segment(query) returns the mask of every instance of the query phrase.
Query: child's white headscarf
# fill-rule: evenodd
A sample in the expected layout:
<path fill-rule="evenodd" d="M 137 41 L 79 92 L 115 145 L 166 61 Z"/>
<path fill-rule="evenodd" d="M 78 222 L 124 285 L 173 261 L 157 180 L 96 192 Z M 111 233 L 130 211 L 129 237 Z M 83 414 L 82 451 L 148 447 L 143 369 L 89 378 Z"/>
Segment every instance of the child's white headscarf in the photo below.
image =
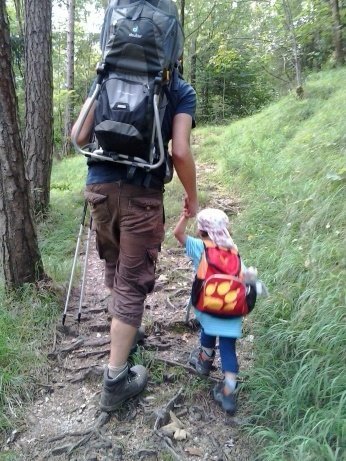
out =
<path fill-rule="evenodd" d="M 228 248 L 235 247 L 235 245 L 228 231 L 227 226 L 229 224 L 229 220 L 227 216 L 223 211 L 216 209 L 211 208 L 207 208 L 197 213 L 197 222 L 198 230 L 207 232 L 210 238 L 216 245 Z"/>

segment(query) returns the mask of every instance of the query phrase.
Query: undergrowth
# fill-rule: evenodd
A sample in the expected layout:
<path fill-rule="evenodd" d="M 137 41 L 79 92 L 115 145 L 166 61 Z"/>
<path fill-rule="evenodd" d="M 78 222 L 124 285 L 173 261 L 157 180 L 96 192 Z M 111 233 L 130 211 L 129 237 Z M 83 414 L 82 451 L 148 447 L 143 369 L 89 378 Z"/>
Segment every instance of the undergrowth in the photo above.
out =
<path fill-rule="evenodd" d="M 31 398 L 34 393 L 40 388 L 39 383 L 44 384 L 44 371 L 46 367 L 46 349 L 42 348 L 42 344 L 51 344 L 53 322 L 58 312 L 58 304 L 55 296 L 44 290 L 38 290 L 35 286 L 28 285 L 15 293 L 0 293 L 1 300 L 0 319 L 0 407 L 0 430 L 4 431 L 12 426 L 12 419 L 20 417 L 22 410 L 22 402 Z"/>
<path fill-rule="evenodd" d="M 203 130 L 201 134 L 206 141 L 198 152 L 202 160 L 213 157 L 218 165 L 218 174 L 231 194 L 241 195 L 244 210 L 233 222 L 234 237 L 246 262 L 256 266 L 269 288 L 270 296 L 265 302 L 261 301 L 251 317 L 256 360 L 246 385 L 251 393 L 254 422 L 250 433 L 261 442 L 262 449 L 256 458 L 267 461 L 288 460 L 332 461 L 344 459 L 346 442 L 345 308 L 346 242 L 345 238 L 346 204 L 345 190 L 346 170 L 345 165 L 346 143 L 345 121 L 346 93 L 344 85 L 346 70 L 341 70 L 312 76 L 306 87 L 306 98 L 300 102 L 290 95 L 254 116 L 226 127 Z"/>
<path fill-rule="evenodd" d="M 48 218 L 39 226 L 39 243 L 46 274 L 54 281 L 50 284 L 39 288 L 33 285 L 28 285 L 15 292 L 5 292 L 3 287 L 0 292 L 0 432 L 5 438 L 7 433 L 20 418 L 24 402 L 31 399 L 40 389 L 40 383 L 43 384 L 47 362 L 46 355 L 47 349 L 52 343 L 54 325 L 58 316 L 62 314 L 63 300 L 60 294 L 67 288 L 83 207 L 83 197 L 82 192 L 85 173 L 84 160 L 81 156 L 63 162 L 55 163 L 51 184 L 51 208 Z"/>
<path fill-rule="evenodd" d="M 217 163 L 217 172 L 210 174 L 205 182 L 222 186 L 230 196 L 241 200 L 241 212 L 231 220 L 234 236 L 246 263 L 256 266 L 270 291 L 270 298 L 260 302 L 251 316 L 255 361 L 246 384 L 253 413 L 251 434 L 259 441 L 257 459 L 265 461 L 341 461 L 344 457 L 346 425 L 345 322 L 345 282 L 346 274 L 345 233 L 346 203 L 345 196 L 346 112 L 345 69 L 314 75 L 306 84 L 304 100 L 296 100 L 292 94 L 258 114 L 225 127 L 208 127 L 194 131 L 195 151 L 199 161 Z M 29 286 L 15 294 L 0 293 L 0 430 L 5 431 L 11 427 L 11 418 L 19 415 L 23 399 L 30 398 L 45 369 L 45 347 L 52 335 L 52 324 L 62 312 L 62 301 L 53 293 L 45 293 Z M 39 228 L 40 246 L 46 272 L 56 284 L 67 288 L 83 207 L 83 186 L 85 174 L 85 159 L 76 156 L 55 164 L 53 169 L 50 216 Z M 181 212 L 182 189 L 172 184 L 166 187 L 166 217 L 170 224 Z M 157 382 L 164 380 L 165 367 L 151 364 Z M 204 189 L 199 192 L 201 206 L 208 202 L 208 193 Z M 189 393 L 199 392 L 202 385 L 195 380 L 196 390 L 191 384 Z M 166 233 L 168 239 L 173 237 L 169 223 Z M 137 359 L 150 362 L 150 357 L 142 356 Z"/>

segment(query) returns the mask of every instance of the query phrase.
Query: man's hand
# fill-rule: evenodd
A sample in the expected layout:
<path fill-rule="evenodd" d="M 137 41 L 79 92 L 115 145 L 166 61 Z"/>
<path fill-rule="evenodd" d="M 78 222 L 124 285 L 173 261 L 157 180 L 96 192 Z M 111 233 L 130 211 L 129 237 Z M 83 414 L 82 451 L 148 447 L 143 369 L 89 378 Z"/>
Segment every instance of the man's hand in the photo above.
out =
<path fill-rule="evenodd" d="M 194 217 L 196 216 L 198 209 L 198 202 L 197 198 L 193 200 L 189 199 L 189 198 L 187 195 L 184 200 L 184 215 L 189 218 Z"/>

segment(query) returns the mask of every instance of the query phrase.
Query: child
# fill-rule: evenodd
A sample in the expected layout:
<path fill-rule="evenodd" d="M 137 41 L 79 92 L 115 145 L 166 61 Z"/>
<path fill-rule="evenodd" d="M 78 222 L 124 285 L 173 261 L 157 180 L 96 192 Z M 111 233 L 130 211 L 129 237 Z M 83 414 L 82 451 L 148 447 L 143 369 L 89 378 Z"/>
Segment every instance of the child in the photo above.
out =
<path fill-rule="evenodd" d="M 227 413 L 233 415 L 237 410 L 236 401 L 237 375 L 239 370 L 236 352 L 236 340 L 241 337 L 242 325 L 242 317 L 217 317 L 195 309 L 195 315 L 201 326 L 201 346 L 191 352 L 189 363 L 201 374 L 208 376 L 211 370 L 215 356 L 216 339 L 219 338 L 219 347 L 224 377 L 224 381 L 216 385 L 213 390 L 213 397 Z M 187 215 L 183 214 L 175 227 L 174 234 L 176 238 L 185 248 L 186 254 L 192 259 L 195 270 L 197 270 L 202 255 L 204 251 L 204 241 L 208 240 L 220 247 L 229 248 L 236 247 L 227 229 L 229 221 L 227 215 L 221 210 L 208 208 L 199 212 L 197 216 L 197 224 L 200 238 L 195 238 L 185 234 L 188 221 Z M 258 295 L 262 287 L 265 292 L 265 286 L 257 281 Z M 254 268 L 249 268 L 248 275 L 253 278 L 255 273 Z M 246 269 L 242 263 L 242 271 L 246 273 Z"/>

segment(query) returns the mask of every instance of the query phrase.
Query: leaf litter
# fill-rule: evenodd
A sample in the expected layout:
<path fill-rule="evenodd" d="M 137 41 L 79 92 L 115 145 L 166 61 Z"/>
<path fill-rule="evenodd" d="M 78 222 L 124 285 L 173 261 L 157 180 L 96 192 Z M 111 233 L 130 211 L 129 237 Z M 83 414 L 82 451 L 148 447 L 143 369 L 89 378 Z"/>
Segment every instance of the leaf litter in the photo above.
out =
<path fill-rule="evenodd" d="M 186 460 L 225 461 L 229 460 L 250 461 L 253 457 L 254 449 L 244 429 L 251 416 L 250 410 L 247 406 L 245 394 L 240 393 L 238 413 L 233 417 L 227 416 L 211 397 L 211 388 L 221 379 L 219 355 L 216 367 L 209 378 L 198 377 L 187 361 L 192 349 L 198 345 L 198 325 L 191 312 L 190 319 L 186 323 L 186 311 L 193 274 L 191 266 L 186 259 L 182 249 L 164 244 L 157 267 L 157 281 L 155 291 L 147 297 L 144 315 L 145 337 L 137 349 L 137 358 L 145 357 L 150 370 L 150 377 L 146 390 L 139 396 L 123 405 L 119 410 L 111 414 L 101 412 L 98 406 L 102 384 L 103 368 L 107 364 L 110 345 L 109 329 L 110 319 L 107 313 L 109 295 L 103 285 L 103 266 L 97 255 L 93 241 L 90 249 L 85 294 L 80 325 L 76 320 L 78 312 L 80 287 L 73 289 L 65 327 L 60 320 L 56 326 L 51 349 L 48 353 L 49 363 L 48 373 L 38 387 L 36 400 L 26 408 L 24 421 L 4 443 L 3 450 L 14 453 L 17 461 L 35 460 L 40 461 L 135 461 L 155 461 Z M 238 355 L 241 371 L 246 371 L 252 364 L 252 348 L 253 336 L 244 334 L 243 338 L 239 340 Z M 216 190 L 210 194 L 210 206 L 222 206 L 234 212 L 239 205 Z M 245 318 L 245 332 L 249 329 Z"/>

